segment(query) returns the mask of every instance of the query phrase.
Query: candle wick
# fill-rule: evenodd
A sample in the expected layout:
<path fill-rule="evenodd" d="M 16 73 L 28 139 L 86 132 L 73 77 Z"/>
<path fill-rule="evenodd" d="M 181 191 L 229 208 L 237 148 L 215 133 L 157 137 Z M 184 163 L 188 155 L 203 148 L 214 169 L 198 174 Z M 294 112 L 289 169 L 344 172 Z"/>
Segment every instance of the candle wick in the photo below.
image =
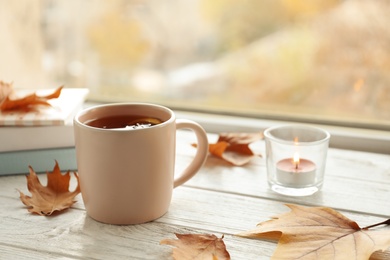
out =
<path fill-rule="evenodd" d="M 295 163 L 295 169 L 298 170 L 298 163 Z"/>

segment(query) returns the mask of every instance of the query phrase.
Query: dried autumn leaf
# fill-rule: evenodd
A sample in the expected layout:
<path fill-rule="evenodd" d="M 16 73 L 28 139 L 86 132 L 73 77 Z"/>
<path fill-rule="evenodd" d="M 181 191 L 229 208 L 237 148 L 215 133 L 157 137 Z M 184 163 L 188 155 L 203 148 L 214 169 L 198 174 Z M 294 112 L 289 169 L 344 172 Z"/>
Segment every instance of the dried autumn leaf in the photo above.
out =
<path fill-rule="evenodd" d="M 49 106 L 51 105 L 47 101 L 51 99 L 57 98 L 60 96 L 63 86 L 57 88 L 54 92 L 48 95 L 43 96 L 39 96 L 35 93 L 26 96 L 22 98 L 16 99 L 11 99 L 9 95 L 1 102 L 0 106 L 0 110 L 2 111 L 19 110 L 24 110 L 22 111 L 28 110 L 36 106 L 41 105 L 45 106 Z"/>
<path fill-rule="evenodd" d="M 12 83 L 7 83 L 3 81 L 0 80 L 0 102 L 6 98 L 12 91 L 13 89 Z"/>
<path fill-rule="evenodd" d="M 212 144 L 213 143 L 209 144 L 209 153 L 230 163 L 237 166 L 241 166 L 249 162 L 253 158 L 260 155 L 255 153 L 250 149 L 249 145 L 252 143 L 262 139 L 263 137 L 262 133 L 221 133 L 216 143 Z"/>
<path fill-rule="evenodd" d="M 175 247 L 172 254 L 173 258 L 177 260 L 177 259 L 184 260 L 188 259 L 197 260 L 205 259 L 210 260 L 210 259 L 229 260 L 230 256 L 223 241 L 223 236 L 219 238 L 212 234 L 175 234 L 178 239 L 165 239 L 160 241 L 160 244 L 171 245 Z"/>
<path fill-rule="evenodd" d="M 35 172 L 31 166 L 29 166 L 29 175 L 26 175 L 28 189 L 32 195 L 31 197 L 26 195 L 19 190 L 21 200 L 28 208 L 29 212 L 41 215 L 51 215 L 55 211 L 60 211 L 68 208 L 75 203 L 74 198 L 80 191 L 79 181 L 77 173 L 73 172 L 77 180 L 77 188 L 72 192 L 69 191 L 69 182 L 71 177 L 69 170 L 66 174 L 62 175 L 57 160 L 53 170 L 51 173 L 47 172 L 47 186 L 43 186 L 40 182 Z"/>
<path fill-rule="evenodd" d="M 368 259 L 375 251 L 386 250 L 390 245 L 390 229 L 368 229 L 375 226 L 385 224 L 390 225 L 390 220 L 371 226 L 364 228 L 360 228 L 357 223 L 349 219 L 333 209 L 325 207 L 307 207 L 288 204 L 288 206 L 292 211 L 275 217 L 271 220 L 261 223 L 253 230 L 245 232 L 239 234 L 239 236 L 253 238 L 279 240 L 278 245 L 271 259 L 343 259 L 364 260 Z"/>

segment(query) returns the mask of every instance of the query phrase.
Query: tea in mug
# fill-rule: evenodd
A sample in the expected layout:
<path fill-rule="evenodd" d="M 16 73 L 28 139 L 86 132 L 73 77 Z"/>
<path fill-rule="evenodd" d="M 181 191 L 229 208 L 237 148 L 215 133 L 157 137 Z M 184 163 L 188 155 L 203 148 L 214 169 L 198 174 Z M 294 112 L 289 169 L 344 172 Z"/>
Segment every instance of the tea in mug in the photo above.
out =
<path fill-rule="evenodd" d="M 120 115 L 116 116 L 111 116 L 93 119 L 90 120 L 84 123 L 87 125 L 93 127 L 107 129 L 116 129 L 120 128 L 133 129 L 139 129 L 146 128 L 162 123 L 162 120 L 156 118 L 143 116 L 133 115 Z"/>

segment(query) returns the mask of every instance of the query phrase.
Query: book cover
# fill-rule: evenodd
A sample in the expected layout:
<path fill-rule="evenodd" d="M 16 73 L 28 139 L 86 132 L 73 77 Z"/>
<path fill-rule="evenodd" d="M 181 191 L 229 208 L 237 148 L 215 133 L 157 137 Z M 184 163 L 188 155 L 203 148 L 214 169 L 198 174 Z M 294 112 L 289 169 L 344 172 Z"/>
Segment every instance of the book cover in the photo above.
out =
<path fill-rule="evenodd" d="M 11 127 L 0 127 L 0 152 L 7 152 L 24 150 L 43 149 L 52 148 L 69 147 L 74 146 L 74 135 L 73 124 L 66 124 L 68 125 L 56 126 L 39 126 Z"/>
<path fill-rule="evenodd" d="M 59 99 L 48 100 L 54 107 L 38 107 L 37 111 L 25 113 L 23 112 L 8 112 L 0 113 L 0 152 L 5 152 L 40 149 L 67 147 L 74 146 L 73 119 L 74 115 L 82 108 L 87 95 L 89 91 L 88 89 L 73 88 L 63 88 Z M 18 95 L 23 96 L 32 92 L 23 90 L 17 91 Z M 42 95 L 53 90 L 41 90 L 36 93 Z"/>
<path fill-rule="evenodd" d="M 6 152 L 0 153 L 0 175 L 29 174 L 29 165 L 33 168 L 35 172 L 40 173 L 52 171 L 56 160 L 60 167 L 61 171 L 77 171 L 76 154 L 74 147 L 66 147 L 68 148 L 45 149 L 25 151 Z"/>

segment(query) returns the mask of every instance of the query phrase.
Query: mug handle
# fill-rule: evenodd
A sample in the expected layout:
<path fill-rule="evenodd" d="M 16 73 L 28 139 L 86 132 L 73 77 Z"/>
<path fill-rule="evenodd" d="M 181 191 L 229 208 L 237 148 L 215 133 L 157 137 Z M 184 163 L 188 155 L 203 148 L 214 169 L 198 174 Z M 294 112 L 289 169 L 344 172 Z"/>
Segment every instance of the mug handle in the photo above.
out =
<path fill-rule="evenodd" d="M 181 129 L 188 129 L 192 130 L 195 134 L 197 139 L 197 150 L 194 158 L 190 164 L 185 168 L 183 172 L 174 179 L 174 188 L 175 188 L 183 184 L 195 175 L 203 165 L 206 160 L 208 153 L 208 141 L 206 133 L 204 129 L 197 123 L 193 121 L 184 119 L 176 119 L 176 130 Z"/>

